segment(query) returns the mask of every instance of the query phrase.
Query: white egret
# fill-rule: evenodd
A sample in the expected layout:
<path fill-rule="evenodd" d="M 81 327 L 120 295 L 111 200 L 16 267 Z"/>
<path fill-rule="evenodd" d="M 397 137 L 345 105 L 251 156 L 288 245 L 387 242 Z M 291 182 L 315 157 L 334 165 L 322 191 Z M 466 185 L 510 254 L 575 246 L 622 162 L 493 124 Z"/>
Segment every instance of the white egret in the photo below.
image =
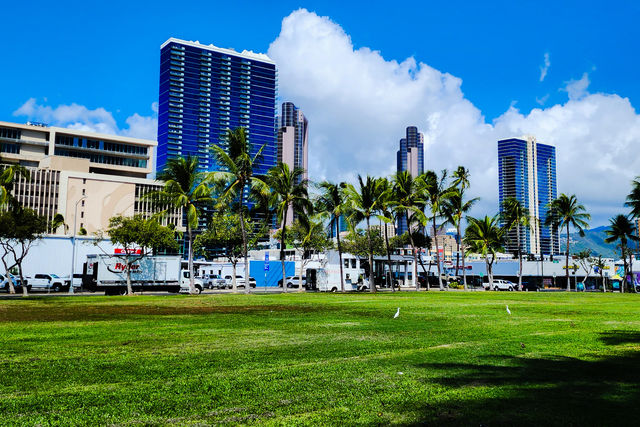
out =
<path fill-rule="evenodd" d="M 394 317 L 394 319 L 399 317 L 400 309 L 398 306 L 397 311 L 394 316 L 393 319 Z"/>

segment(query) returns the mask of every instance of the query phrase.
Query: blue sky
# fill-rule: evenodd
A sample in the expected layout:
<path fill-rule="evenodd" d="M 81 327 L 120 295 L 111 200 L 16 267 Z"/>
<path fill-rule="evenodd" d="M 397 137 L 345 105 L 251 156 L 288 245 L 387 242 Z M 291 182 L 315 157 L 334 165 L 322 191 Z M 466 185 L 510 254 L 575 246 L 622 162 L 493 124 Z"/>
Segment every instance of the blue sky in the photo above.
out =
<path fill-rule="evenodd" d="M 107 128 L 121 133 L 143 122 L 145 137 L 154 126 L 152 105 L 158 98 L 159 45 L 171 36 L 225 47 L 267 52 L 278 61 L 280 94 L 301 106 L 310 119 L 311 149 L 336 143 L 342 134 L 351 139 L 370 140 L 382 147 L 373 160 L 354 150 L 355 161 L 336 164 L 347 178 L 356 173 L 389 173 L 394 166 L 392 158 L 404 126 L 416 124 L 428 135 L 427 167 L 437 169 L 467 162 L 479 181 L 478 193 L 485 201 L 484 210 L 495 208 L 495 138 L 530 132 L 558 147 L 559 190 L 577 194 L 592 207 L 601 224 L 620 205 L 630 177 L 640 173 L 640 165 L 632 163 L 626 172 L 611 172 L 615 157 L 592 173 L 607 179 L 602 188 L 590 186 L 583 163 L 575 163 L 575 149 L 590 143 L 595 153 L 598 142 L 608 137 L 624 142 L 625 146 L 609 145 L 604 150 L 614 154 L 638 143 L 636 106 L 640 103 L 640 83 L 637 77 L 640 6 L 630 1 L 588 2 L 499 1 L 495 2 L 398 2 L 391 8 L 388 2 L 165 2 L 110 2 L 106 6 L 91 6 L 85 2 L 14 2 L 3 5 L 0 45 L 3 59 L 0 69 L 0 120 L 47 119 L 61 125 L 94 126 L 104 118 Z M 336 100 L 336 95 L 356 89 L 320 88 L 327 79 L 307 80 L 310 70 L 299 65 L 304 58 L 320 55 L 324 52 L 323 63 L 334 60 L 333 73 L 342 73 L 341 65 L 350 61 L 369 70 L 368 78 L 381 80 L 350 94 L 350 100 Z M 367 98 L 376 87 L 393 89 L 375 100 L 392 107 L 412 99 L 411 90 L 418 93 L 419 114 L 403 116 L 368 135 L 366 129 L 384 109 L 367 110 L 372 102 Z M 486 145 L 487 159 L 455 157 L 459 147 L 477 138 L 476 147 Z M 318 151 L 317 162 L 311 166 L 312 177 L 336 176 L 335 171 L 326 166 L 328 150 Z M 358 122 L 349 123 L 324 111 L 357 111 Z M 87 107 L 64 116 L 53 114 L 59 106 Z M 422 64 L 435 72 L 421 80 L 417 75 Z M 289 28 L 296 36 L 284 37 L 284 17 L 290 17 Z M 461 123 L 468 127 L 466 137 L 451 130 Z M 597 118 L 613 115 L 598 125 L 589 108 L 599 112 Z M 397 73 L 409 74 L 408 80 L 393 81 Z M 566 128 L 587 129 L 567 135 Z M 338 133 L 328 126 L 345 126 Z M 611 193 L 612 185 L 623 189 Z M 291 15 L 302 7 L 306 12 Z M 32 97 L 30 104 L 17 112 Z"/>

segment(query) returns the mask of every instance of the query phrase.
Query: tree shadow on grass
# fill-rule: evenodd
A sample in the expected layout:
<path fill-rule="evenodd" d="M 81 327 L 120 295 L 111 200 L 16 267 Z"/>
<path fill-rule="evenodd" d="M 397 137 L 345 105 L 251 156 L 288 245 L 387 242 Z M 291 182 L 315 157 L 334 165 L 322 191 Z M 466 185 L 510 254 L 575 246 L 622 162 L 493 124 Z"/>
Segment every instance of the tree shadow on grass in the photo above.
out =
<path fill-rule="evenodd" d="M 421 403 L 407 410 L 418 410 L 423 424 L 492 426 L 497 425 L 560 425 L 564 426 L 605 425 L 640 425 L 640 352 L 621 349 L 621 353 L 595 360 L 584 360 L 566 357 L 530 358 L 525 355 L 519 356 L 495 355 L 482 364 L 460 363 L 425 363 L 418 366 L 429 371 L 430 377 L 427 381 L 445 386 L 452 397 L 443 403 Z M 640 341 L 640 334 L 632 331 L 613 331 L 602 334 L 601 341 L 612 345 Z M 461 397 L 455 401 L 456 393 Z"/>

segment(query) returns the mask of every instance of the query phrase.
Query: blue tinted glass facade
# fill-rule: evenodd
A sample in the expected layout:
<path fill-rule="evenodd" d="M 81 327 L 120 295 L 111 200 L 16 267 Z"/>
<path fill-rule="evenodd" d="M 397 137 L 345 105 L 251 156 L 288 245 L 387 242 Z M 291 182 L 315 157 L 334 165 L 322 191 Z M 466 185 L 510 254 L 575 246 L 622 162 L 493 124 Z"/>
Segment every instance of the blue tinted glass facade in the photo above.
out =
<path fill-rule="evenodd" d="M 559 253 L 559 244 L 556 230 L 543 225 L 546 220 L 548 204 L 557 197 L 555 147 L 521 139 L 514 138 L 498 141 L 499 205 L 501 213 L 504 201 L 508 198 L 515 198 L 529 211 L 530 215 L 539 219 L 539 234 L 534 231 L 540 245 L 540 251 L 544 254 L 550 254 Z M 536 253 L 530 230 L 526 227 L 520 226 L 520 237 L 523 253 Z M 509 242 L 506 249 L 513 253 L 517 248 L 517 229 L 508 231 Z M 536 223 L 536 219 L 529 222 Z"/>
<path fill-rule="evenodd" d="M 161 49 L 158 131 L 158 144 L 156 170 L 162 170 L 168 159 L 179 156 L 195 155 L 199 157 L 201 171 L 216 171 L 218 167 L 210 149 L 213 144 L 224 147 L 227 129 L 246 128 L 253 155 L 264 146 L 262 156 L 257 163 L 255 174 L 264 174 L 276 164 L 277 153 L 276 134 L 276 112 L 277 74 L 275 64 L 270 61 L 221 49 L 170 39 Z"/>
<path fill-rule="evenodd" d="M 397 172 L 410 171 L 414 177 L 424 173 L 424 137 L 415 126 L 406 127 L 406 137 L 401 139 L 399 145 L 399 149 L 397 152 Z M 409 155 L 411 148 L 417 148 L 417 170 L 411 170 Z M 397 226 L 397 234 L 400 235 L 404 234 L 408 229 L 406 218 L 399 218 Z"/>
<path fill-rule="evenodd" d="M 538 210 L 542 225 L 547 217 L 549 203 L 557 198 L 556 171 L 556 164 L 555 147 L 543 144 L 537 144 L 537 178 Z M 547 227 L 540 227 L 540 237 L 541 247 L 544 254 L 559 253 L 559 243 L 557 231 Z"/>

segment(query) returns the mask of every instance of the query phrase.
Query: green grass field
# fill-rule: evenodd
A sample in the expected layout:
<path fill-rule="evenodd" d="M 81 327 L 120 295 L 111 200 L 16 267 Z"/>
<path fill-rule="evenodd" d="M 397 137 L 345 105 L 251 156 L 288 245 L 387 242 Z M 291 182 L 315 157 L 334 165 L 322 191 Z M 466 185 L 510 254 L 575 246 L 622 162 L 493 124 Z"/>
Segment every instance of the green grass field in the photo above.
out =
<path fill-rule="evenodd" d="M 96 297 L 48 297 L 0 301 L 0 425 L 35 425 L 229 424 L 318 425 L 390 424 L 485 425 L 638 425 L 640 421 L 640 296 L 603 294 L 458 292 L 404 293 L 390 294 L 329 294 Z M 400 318 L 392 319 L 397 307 L 401 307 Z M 506 314 L 506 303 L 514 314 Z"/>

